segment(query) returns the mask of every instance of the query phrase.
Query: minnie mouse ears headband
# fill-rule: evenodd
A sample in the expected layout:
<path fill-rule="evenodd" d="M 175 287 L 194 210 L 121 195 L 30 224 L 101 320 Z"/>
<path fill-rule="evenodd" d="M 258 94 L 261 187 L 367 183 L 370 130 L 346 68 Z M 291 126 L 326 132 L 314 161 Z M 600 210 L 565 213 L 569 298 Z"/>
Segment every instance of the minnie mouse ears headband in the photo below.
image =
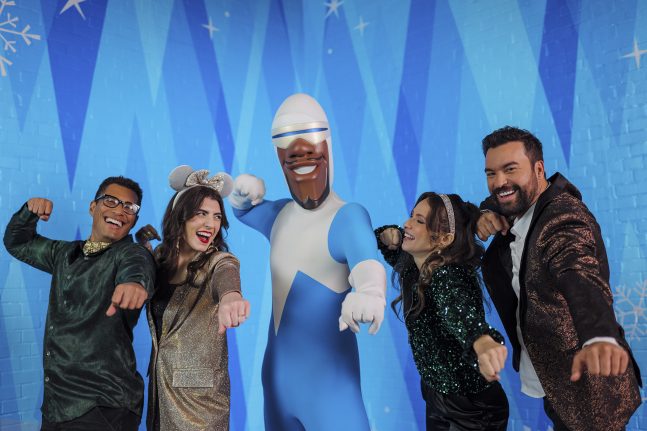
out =
<path fill-rule="evenodd" d="M 189 189 L 196 186 L 203 186 L 211 188 L 216 191 L 224 198 L 228 196 L 233 189 L 233 180 L 231 176 L 224 172 L 220 172 L 209 178 L 209 171 L 205 169 L 201 170 L 195 170 L 187 165 L 180 165 L 171 171 L 169 175 L 169 186 L 178 192 L 173 203 L 173 208 L 180 195 Z"/>

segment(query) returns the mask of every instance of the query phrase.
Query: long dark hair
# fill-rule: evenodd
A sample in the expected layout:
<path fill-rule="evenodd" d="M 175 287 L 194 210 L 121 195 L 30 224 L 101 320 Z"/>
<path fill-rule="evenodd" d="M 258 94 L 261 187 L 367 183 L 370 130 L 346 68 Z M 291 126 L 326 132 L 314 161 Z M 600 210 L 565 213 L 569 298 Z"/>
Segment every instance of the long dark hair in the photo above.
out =
<path fill-rule="evenodd" d="M 187 270 L 187 283 L 194 284 L 196 273 L 208 261 L 211 254 L 215 251 L 228 251 L 229 249 L 224 238 L 223 229 L 225 233 L 229 226 L 221 195 L 214 189 L 204 186 L 194 186 L 182 193 L 173 206 L 177 193 L 172 197 L 166 209 L 162 224 L 163 234 L 163 240 L 156 250 L 158 265 L 157 278 L 162 282 L 169 280 L 174 275 L 178 268 L 179 252 L 179 244 L 183 236 L 185 222 L 190 219 L 196 214 L 205 198 L 213 199 L 219 203 L 222 215 L 221 227 L 208 250 L 200 255 L 197 259 L 189 264 Z"/>
<path fill-rule="evenodd" d="M 410 299 L 415 287 L 418 300 L 415 305 L 409 305 L 410 309 L 403 311 L 405 315 L 417 316 L 425 307 L 424 288 L 429 285 L 434 270 L 444 265 L 451 264 L 458 264 L 470 266 L 477 273 L 484 250 L 482 243 L 476 237 L 476 223 L 480 215 L 479 209 L 473 204 L 462 200 L 460 196 L 449 193 L 448 197 L 451 203 L 455 220 L 455 229 L 454 240 L 449 246 L 430 253 L 419 271 L 412 256 L 406 252 L 401 252 L 392 275 L 393 286 L 399 286 L 400 294 L 391 304 L 393 311 L 399 315 L 397 304 L 401 302 L 405 296 Z M 426 227 L 432 239 L 446 233 L 450 233 L 448 213 L 442 199 L 439 194 L 432 192 L 425 192 L 416 200 L 416 205 L 425 199 L 431 208 L 426 221 Z"/>

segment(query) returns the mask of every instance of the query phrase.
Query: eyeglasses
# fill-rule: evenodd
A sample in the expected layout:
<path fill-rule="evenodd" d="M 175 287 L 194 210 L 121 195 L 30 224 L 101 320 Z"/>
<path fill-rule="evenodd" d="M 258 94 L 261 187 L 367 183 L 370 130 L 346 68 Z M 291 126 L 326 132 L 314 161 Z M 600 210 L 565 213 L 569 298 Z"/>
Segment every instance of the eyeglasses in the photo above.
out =
<path fill-rule="evenodd" d="M 135 215 L 140 211 L 140 206 L 136 204 L 129 202 L 125 202 L 115 197 L 110 195 L 105 194 L 96 198 L 95 201 L 101 200 L 105 206 L 111 208 L 115 208 L 121 204 L 125 213 L 131 215 Z"/>

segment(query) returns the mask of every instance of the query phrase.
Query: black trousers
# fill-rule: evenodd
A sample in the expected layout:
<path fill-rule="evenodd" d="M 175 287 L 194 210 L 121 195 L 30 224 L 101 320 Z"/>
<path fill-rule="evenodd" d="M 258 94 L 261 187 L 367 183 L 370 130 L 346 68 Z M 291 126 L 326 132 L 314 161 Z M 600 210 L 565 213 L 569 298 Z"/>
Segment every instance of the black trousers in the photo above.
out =
<path fill-rule="evenodd" d="M 489 431 L 506 431 L 509 413 L 508 400 L 500 384 L 496 381 L 487 389 L 479 393 L 466 395 L 444 394 L 437 392 L 422 382 L 423 397 L 426 402 L 426 431 L 470 431 L 474 430 Z"/>
<path fill-rule="evenodd" d="M 137 431 L 141 418 L 136 414 L 125 408 L 95 407 L 85 414 L 72 420 L 64 422 L 49 422 L 43 416 L 41 430 L 42 431 Z"/>
<path fill-rule="evenodd" d="M 549 419 L 553 422 L 553 431 L 569 431 L 568 427 L 563 423 L 551 405 L 546 396 L 543 399 L 543 404 L 544 410 Z"/>

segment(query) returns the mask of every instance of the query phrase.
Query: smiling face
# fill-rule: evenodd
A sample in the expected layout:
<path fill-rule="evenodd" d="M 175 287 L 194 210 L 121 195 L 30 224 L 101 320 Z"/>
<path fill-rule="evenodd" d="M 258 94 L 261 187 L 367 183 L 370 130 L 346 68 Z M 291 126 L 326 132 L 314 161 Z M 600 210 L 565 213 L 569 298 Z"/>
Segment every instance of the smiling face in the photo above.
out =
<path fill-rule="evenodd" d="M 114 208 L 110 208 L 103 204 L 102 200 L 93 200 L 90 205 L 90 214 L 93 218 L 92 229 L 90 240 L 111 243 L 119 241 L 127 235 L 137 220 L 137 216 L 125 213 L 121 204 Z M 136 193 L 130 189 L 117 184 L 110 184 L 104 189 L 103 194 L 113 196 L 122 201 L 139 204 Z"/>
<path fill-rule="evenodd" d="M 431 254 L 441 253 L 454 242 L 455 235 L 447 231 L 448 227 L 447 211 L 439 196 L 433 193 L 426 193 L 421 196 L 410 217 L 404 224 L 404 236 L 401 248 L 412 256 L 419 270 Z"/>
<path fill-rule="evenodd" d="M 533 164 L 527 155 L 523 142 L 513 141 L 488 150 L 486 156 L 486 165 L 485 169 L 489 191 L 497 203 L 502 215 L 514 217 L 520 217 L 533 205 L 547 186 L 547 182 L 545 178 L 543 161 L 539 160 Z"/>
<path fill-rule="evenodd" d="M 209 248 L 220 231 L 223 217 L 221 208 L 218 201 L 208 197 L 205 197 L 193 216 L 184 223 L 184 227 L 180 249 L 182 253 L 192 254 L 196 252 L 204 252 Z"/>
<path fill-rule="evenodd" d="M 402 244 L 402 250 L 407 252 L 415 257 L 420 255 L 425 257 L 432 252 L 433 248 L 430 234 L 427 228 L 427 222 L 431 208 L 426 198 L 418 203 L 411 213 L 411 217 L 404 223 L 404 236 Z"/>
<path fill-rule="evenodd" d="M 278 157 L 293 198 L 299 205 L 306 209 L 313 209 L 321 205 L 329 193 L 329 155 L 327 141 L 323 140 L 316 145 L 299 137 L 293 141 L 286 149 L 277 148 Z"/>

